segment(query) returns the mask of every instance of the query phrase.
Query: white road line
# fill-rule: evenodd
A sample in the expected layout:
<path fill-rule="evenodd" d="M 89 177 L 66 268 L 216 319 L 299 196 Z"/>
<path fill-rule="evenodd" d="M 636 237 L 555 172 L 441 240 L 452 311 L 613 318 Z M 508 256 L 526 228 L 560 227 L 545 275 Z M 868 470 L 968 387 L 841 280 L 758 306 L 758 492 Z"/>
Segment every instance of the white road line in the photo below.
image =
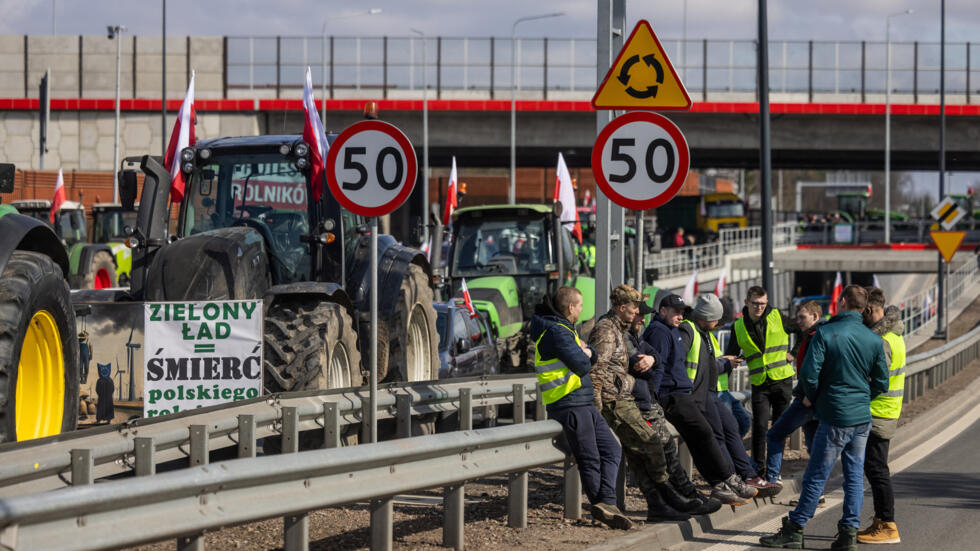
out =
<path fill-rule="evenodd" d="M 888 462 L 892 475 L 905 470 L 950 441 L 980 419 L 980 405 L 979 405 L 928 440 L 906 453 L 896 460 Z M 748 549 L 759 549 L 758 540 L 760 536 L 774 533 L 780 528 L 782 515 L 734 535 L 728 536 L 716 536 L 712 534 L 703 534 L 699 539 L 708 543 L 714 538 L 720 542 L 707 548 L 704 551 L 740 551 Z M 827 512 L 843 501 L 843 490 L 839 489 L 826 495 L 826 506 L 817 509 L 815 517 Z M 721 541 L 721 537 L 725 537 L 725 541 Z"/>

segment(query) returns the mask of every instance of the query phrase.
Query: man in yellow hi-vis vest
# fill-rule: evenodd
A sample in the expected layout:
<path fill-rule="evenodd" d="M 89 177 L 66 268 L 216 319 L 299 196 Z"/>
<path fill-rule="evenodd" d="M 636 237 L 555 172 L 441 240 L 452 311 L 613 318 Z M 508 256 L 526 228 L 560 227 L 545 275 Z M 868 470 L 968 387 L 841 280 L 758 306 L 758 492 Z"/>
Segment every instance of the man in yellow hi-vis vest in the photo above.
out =
<path fill-rule="evenodd" d="M 589 374 L 597 359 L 594 349 L 580 339 L 574 325 L 581 315 L 583 301 L 581 292 L 574 287 L 560 287 L 552 301 L 549 296 L 536 307 L 529 326 L 530 337 L 535 343 L 534 365 L 537 376 L 538 390 L 547 409 L 548 416 L 561 424 L 570 450 L 578 465 L 583 488 L 589 500 L 592 517 L 616 529 L 630 529 L 633 523 L 616 505 L 616 481 L 622 450 L 607 424 L 594 405 L 594 390 Z"/>
<path fill-rule="evenodd" d="M 791 363 L 793 359 L 789 344 L 789 333 L 798 333 L 796 322 L 770 306 L 766 290 L 757 285 L 748 289 L 743 316 L 734 323 L 731 336 L 726 347 L 725 355 L 734 356 L 743 355 L 747 361 L 752 389 L 751 397 L 752 409 L 752 458 L 762 469 L 766 459 L 766 434 L 771 419 L 777 420 L 792 400 L 792 381 L 795 371 Z"/>
<path fill-rule="evenodd" d="M 880 288 L 869 289 L 868 306 L 864 315 L 864 321 L 874 333 L 882 337 L 884 354 L 889 367 L 889 384 L 887 392 L 876 397 L 871 402 L 872 426 L 866 447 L 864 471 L 872 489 L 875 517 L 870 527 L 858 532 L 858 542 L 876 544 L 896 544 L 901 542 L 895 518 L 894 497 L 888 464 L 888 455 L 890 440 L 896 432 L 902 406 L 905 374 L 906 349 L 903 337 L 904 327 L 899 309 L 894 306 L 885 307 L 885 296 Z"/>

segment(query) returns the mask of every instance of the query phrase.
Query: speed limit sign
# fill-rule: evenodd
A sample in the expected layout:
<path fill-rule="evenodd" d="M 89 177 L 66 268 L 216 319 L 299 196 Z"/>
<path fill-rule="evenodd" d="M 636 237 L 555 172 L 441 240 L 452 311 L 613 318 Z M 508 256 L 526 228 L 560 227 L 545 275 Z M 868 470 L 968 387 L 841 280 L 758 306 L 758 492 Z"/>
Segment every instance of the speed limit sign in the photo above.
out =
<path fill-rule="evenodd" d="M 661 206 L 672 198 L 679 190 L 688 175 L 690 160 L 688 145 L 681 131 L 667 118 L 651 112 L 633 111 L 618 117 L 607 124 L 597 137 L 592 153 L 592 170 L 598 186 L 610 200 L 623 207 L 636 210 L 644 210 Z"/>
<path fill-rule="evenodd" d="M 368 217 L 376 217 L 390 213 L 401 205 L 411 193 L 417 177 L 417 160 L 411 144 L 407 138 L 397 127 L 385 122 L 374 120 L 364 120 L 356 123 L 345 129 L 334 141 L 329 150 L 326 161 L 326 174 L 330 190 L 341 205 L 353 213 Z"/>

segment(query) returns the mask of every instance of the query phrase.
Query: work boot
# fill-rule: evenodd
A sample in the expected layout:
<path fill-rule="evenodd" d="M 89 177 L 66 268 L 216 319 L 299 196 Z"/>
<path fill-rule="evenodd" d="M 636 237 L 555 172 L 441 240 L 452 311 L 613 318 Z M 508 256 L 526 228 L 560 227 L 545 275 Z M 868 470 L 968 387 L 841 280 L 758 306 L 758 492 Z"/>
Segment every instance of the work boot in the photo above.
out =
<path fill-rule="evenodd" d="M 719 500 L 698 494 L 697 498 L 700 503 L 700 506 L 694 510 L 688 512 L 694 515 L 704 515 L 713 513 L 719 510 L 722 504 Z"/>
<path fill-rule="evenodd" d="M 684 521 L 690 518 L 689 514 L 676 510 L 665 502 L 660 492 L 656 491 L 647 492 L 646 498 L 648 509 L 648 513 L 646 522 L 650 523 L 657 522 Z"/>
<path fill-rule="evenodd" d="M 631 529 L 633 525 L 631 520 L 614 505 L 603 503 L 598 503 L 591 506 L 590 511 L 593 518 L 614 529 L 627 530 Z"/>
<path fill-rule="evenodd" d="M 780 530 L 772 535 L 760 537 L 760 544 L 765 547 L 776 548 L 802 549 L 804 544 L 803 528 L 790 520 L 788 516 L 782 518 L 782 526 Z"/>
<path fill-rule="evenodd" d="M 837 537 L 834 542 L 832 542 L 830 549 L 833 551 L 857 551 L 857 527 L 838 525 L 838 530 Z"/>
<path fill-rule="evenodd" d="M 901 542 L 896 522 L 888 522 L 875 518 L 873 524 L 868 530 L 857 533 L 857 540 L 860 543 L 873 544 L 897 544 Z"/>
<path fill-rule="evenodd" d="M 667 504 L 678 511 L 689 513 L 701 506 L 700 500 L 683 496 L 675 490 L 670 483 L 656 484 L 657 491 Z"/>
<path fill-rule="evenodd" d="M 719 501 L 720 503 L 735 506 L 743 505 L 749 502 L 749 499 L 744 499 L 740 497 L 728 486 L 726 482 L 722 481 L 714 485 L 711 493 L 711 497 Z"/>
<path fill-rule="evenodd" d="M 754 487 L 748 485 L 736 474 L 732 474 L 725 482 L 738 496 L 744 499 L 750 499 L 758 496 L 758 490 Z"/>
<path fill-rule="evenodd" d="M 860 539 L 861 536 L 868 535 L 876 531 L 878 526 L 881 521 L 878 517 L 874 517 L 871 524 L 866 529 L 860 530 L 856 533 Z"/>

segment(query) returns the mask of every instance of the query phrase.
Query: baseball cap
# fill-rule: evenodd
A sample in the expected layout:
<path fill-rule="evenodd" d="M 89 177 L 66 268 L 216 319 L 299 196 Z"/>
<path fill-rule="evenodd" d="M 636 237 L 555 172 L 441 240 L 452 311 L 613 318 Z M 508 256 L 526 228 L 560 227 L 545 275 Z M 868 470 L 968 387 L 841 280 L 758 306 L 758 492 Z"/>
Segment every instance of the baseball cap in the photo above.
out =
<path fill-rule="evenodd" d="M 660 307 L 667 307 L 674 308 L 683 309 L 687 306 L 683 299 L 679 295 L 675 294 L 671 294 L 661 299 L 660 303 Z"/>

